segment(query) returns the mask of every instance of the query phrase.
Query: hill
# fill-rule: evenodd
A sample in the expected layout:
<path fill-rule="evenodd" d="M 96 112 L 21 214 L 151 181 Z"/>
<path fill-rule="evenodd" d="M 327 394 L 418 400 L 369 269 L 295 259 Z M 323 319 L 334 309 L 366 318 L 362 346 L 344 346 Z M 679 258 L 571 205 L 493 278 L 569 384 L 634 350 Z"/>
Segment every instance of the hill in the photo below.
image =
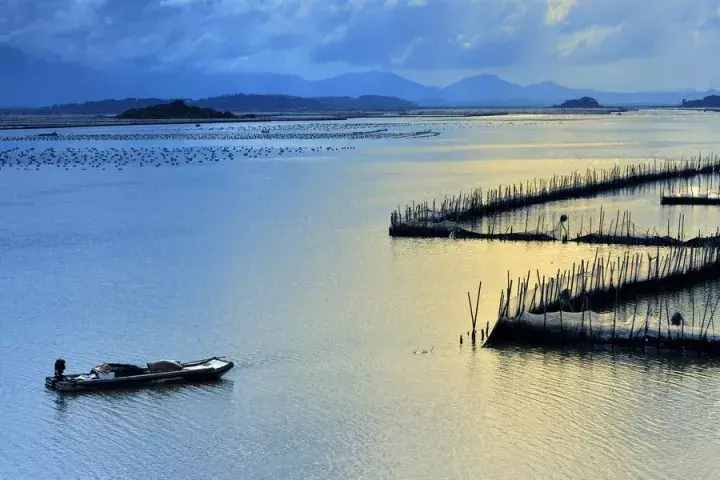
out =
<path fill-rule="evenodd" d="M 480 105 L 494 105 L 498 100 L 503 99 L 503 103 L 514 103 L 525 96 L 521 88 L 494 75 L 477 75 L 479 76 L 467 77 L 457 82 L 453 83 L 442 89 L 441 94 L 443 99 L 447 102 L 458 104 L 474 103 Z"/>
<path fill-rule="evenodd" d="M 576 109 L 584 109 L 601 108 L 601 106 L 595 98 L 585 96 L 581 98 L 568 100 L 564 102 L 558 106 L 559 108 Z"/>
<path fill-rule="evenodd" d="M 493 75 L 473 75 L 444 86 L 426 85 L 390 72 L 374 71 L 348 73 L 318 80 L 309 80 L 297 75 L 256 72 L 203 72 L 190 69 L 111 72 L 93 69 L 61 60 L 43 60 L 32 57 L 9 45 L 0 45 L 0 57 L 4 58 L 0 80 L 0 105 L 5 113 L 82 113 L 89 114 L 118 113 L 131 108 L 142 108 L 170 98 L 213 98 L 231 91 L 252 95 L 274 95 L 317 99 L 326 98 L 394 97 L 424 106 L 453 107 L 545 107 L 558 104 L 569 98 L 593 97 L 603 105 L 628 106 L 659 105 L 678 106 L 684 98 L 701 98 L 719 93 L 712 90 L 702 92 L 686 89 L 663 91 L 618 92 L 566 87 L 552 82 L 543 82 L 526 85 L 517 84 Z M 304 105 L 293 103 L 293 109 L 304 111 L 316 108 L 312 102 Z M 350 102 L 343 109 L 372 109 L 366 105 L 356 105 Z M 340 108 L 334 100 L 326 103 L 323 108 Z M 268 108 L 248 105 L 245 109 L 251 111 Z M 104 98 L 122 98 L 105 103 Z M 39 106 L 55 104 L 38 111 Z M 85 100 L 99 100 L 95 102 L 79 103 Z M 274 99 L 285 103 L 290 99 Z"/>
<path fill-rule="evenodd" d="M 439 96 L 441 89 L 437 87 L 427 86 L 405 78 L 393 73 L 376 71 L 369 71 L 344 74 L 321 80 L 307 82 L 306 91 L 308 96 L 328 96 L 341 97 L 350 96 L 354 97 L 369 96 L 387 96 L 396 97 L 419 103 L 426 103 L 433 98 Z M 289 91 L 284 93 L 293 93 Z"/>
<path fill-rule="evenodd" d="M 116 114 L 123 112 L 130 109 L 137 109 L 168 102 L 168 99 L 154 98 L 126 98 L 124 99 L 109 99 L 79 103 L 58 104 L 45 107 L 4 109 L 8 113 L 30 114 L 43 115 L 93 115 Z"/>
<path fill-rule="evenodd" d="M 373 95 L 365 95 L 357 97 L 303 97 L 282 95 L 235 94 L 184 101 L 189 105 L 226 111 L 245 112 L 284 112 L 391 111 L 405 110 L 417 107 L 415 103 L 394 97 Z M 110 99 L 80 103 L 62 104 L 36 108 L 17 108 L 0 110 L 0 113 L 47 115 L 111 115 L 120 114 L 130 110 L 134 111 L 161 104 L 166 104 L 171 100 L 156 98 L 127 98 L 125 99 Z"/>
<path fill-rule="evenodd" d="M 125 119 L 225 119 L 238 118 L 230 112 L 220 112 L 212 109 L 188 105 L 183 100 L 176 100 L 170 103 L 154 105 L 142 108 L 130 109 L 118 115 L 118 118 Z"/>
<path fill-rule="evenodd" d="M 707 96 L 700 100 L 687 100 L 683 99 L 682 103 L 682 107 L 689 108 L 720 108 L 720 96 L 716 95 Z"/>

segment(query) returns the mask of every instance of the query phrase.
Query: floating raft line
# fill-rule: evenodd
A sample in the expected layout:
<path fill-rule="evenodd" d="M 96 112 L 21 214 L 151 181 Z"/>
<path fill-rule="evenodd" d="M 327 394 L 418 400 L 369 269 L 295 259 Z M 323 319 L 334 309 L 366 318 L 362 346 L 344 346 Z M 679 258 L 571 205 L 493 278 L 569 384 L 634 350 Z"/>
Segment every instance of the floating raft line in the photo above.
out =
<path fill-rule="evenodd" d="M 498 233 L 488 232 L 478 232 L 466 229 L 453 222 L 446 221 L 438 223 L 406 224 L 397 226 L 390 235 L 399 238 L 431 238 L 454 239 L 475 239 L 509 241 L 562 242 L 561 241 L 584 244 L 596 244 L 661 247 L 687 247 L 720 246 L 720 235 L 698 236 L 684 241 L 668 235 L 633 235 L 606 233 L 594 233 L 581 235 L 564 240 L 548 233 L 528 232 L 514 232 L 510 230 Z"/>
<path fill-rule="evenodd" d="M 0 142 L 48 141 L 54 143 L 60 142 L 113 141 L 195 140 L 302 140 L 347 139 L 355 140 L 372 139 L 398 139 L 437 136 L 441 132 L 432 130 L 416 131 L 409 130 L 401 131 L 390 131 L 386 128 L 381 128 L 370 130 L 314 131 L 286 131 L 275 128 L 262 130 L 244 128 L 235 131 L 214 132 L 205 130 L 198 132 L 135 133 L 131 134 L 115 133 L 72 133 L 60 134 L 56 133 L 48 135 L 43 134 L 15 136 L 10 135 L 0 136 Z"/>
<path fill-rule="evenodd" d="M 516 241 L 557 241 L 557 239 L 551 235 L 544 233 L 523 232 L 485 233 L 469 230 L 462 227 L 453 222 L 447 221 L 436 223 L 431 223 L 405 224 L 397 226 L 395 230 L 391 232 L 391 236 L 397 237 L 418 238 L 440 238 L 463 239 L 484 239 Z"/>
<path fill-rule="evenodd" d="M 720 205 L 720 197 L 716 196 L 687 196 L 676 195 L 672 196 L 661 196 L 661 205 Z"/>
<path fill-rule="evenodd" d="M 589 344 L 631 347 L 654 347 L 660 349 L 685 349 L 709 351 L 715 353 L 720 353 L 720 331 L 716 331 L 711 322 L 693 325 L 683 324 L 676 325 L 667 320 L 661 304 L 657 313 L 648 308 L 646 312 L 633 314 L 627 318 L 618 319 L 616 313 L 600 313 L 592 311 L 572 312 L 555 312 L 544 314 L 534 314 L 526 312 L 518 317 L 498 322 L 492 332 L 492 336 L 485 345 L 515 344 L 544 345 L 582 345 Z"/>

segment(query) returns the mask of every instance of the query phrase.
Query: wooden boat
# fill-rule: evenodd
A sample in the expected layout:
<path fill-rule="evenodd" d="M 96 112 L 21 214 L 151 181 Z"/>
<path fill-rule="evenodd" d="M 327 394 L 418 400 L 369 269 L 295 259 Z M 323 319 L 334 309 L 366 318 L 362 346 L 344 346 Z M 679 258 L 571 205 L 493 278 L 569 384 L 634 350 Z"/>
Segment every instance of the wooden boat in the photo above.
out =
<path fill-rule="evenodd" d="M 83 391 L 135 387 L 151 386 L 164 383 L 187 383 L 211 380 L 217 380 L 234 366 L 233 362 L 221 357 L 213 357 L 184 363 L 165 360 L 147 363 L 147 368 L 129 364 L 107 363 L 99 365 L 86 374 L 75 374 L 46 377 L 45 382 L 46 387 L 52 389 L 60 391 Z"/>

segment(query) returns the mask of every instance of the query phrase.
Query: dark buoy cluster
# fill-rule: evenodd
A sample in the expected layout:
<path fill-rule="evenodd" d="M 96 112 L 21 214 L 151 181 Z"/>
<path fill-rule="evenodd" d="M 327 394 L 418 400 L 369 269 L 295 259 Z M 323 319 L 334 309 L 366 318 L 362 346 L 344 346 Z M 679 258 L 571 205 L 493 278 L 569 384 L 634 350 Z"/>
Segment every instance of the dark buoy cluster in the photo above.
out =
<path fill-rule="evenodd" d="M 148 167 L 174 167 L 191 164 L 204 164 L 241 159 L 256 159 L 353 150 L 355 145 L 317 145 L 317 140 L 340 140 L 351 141 L 371 139 L 401 138 L 435 136 L 437 132 L 411 123 L 390 123 L 303 122 L 290 124 L 225 125 L 208 127 L 182 128 L 177 127 L 112 131 L 79 131 L 10 135 L 0 137 L 0 169 L 38 170 L 45 167 L 53 167 L 67 170 L 108 169 L 122 169 L 129 166 Z M 74 147 L 72 143 L 91 142 L 120 142 L 135 145 L 141 142 L 184 142 L 188 141 L 232 142 L 237 141 L 262 142 L 242 145 L 198 145 L 178 147 L 148 146 L 90 146 Z M 294 140 L 298 142 L 286 145 L 277 145 L 277 141 L 285 142 Z M 1 148 L 5 141 L 9 148 Z M 44 149 L 40 144 L 49 144 Z"/>
<path fill-rule="evenodd" d="M 121 170 L 128 166 L 147 167 L 176 167 L 184 165 L 197 165 L 231 161 L 243 159 L 255 159 L 294 156 L 332 151 L 352 150 L 352 146 L 304 146 L 282 147 L 252 146 L 193 146 L 191 147 L 121 147 L 101 148 L 96 147 L 78 148 L 57 148 L 17 147 L 0 150 L 0 169 L 38 170 L 50 167 L 68 170 L 109 169 Z"/>
<path fill-rule="evenodd" d="M 351 144 L 339 145 L 337 141 L 353 141 L 369 139 L 405 138 L 435 136 L 437 132 L 418 124 L 385 122 L 302 122 L 294 123 L 239 125 L 222 125 L 188 128 L 169 127 L 141 128 L 114 130 L 77 130 L 64 132 L 7 134 L 0 137 L 0 169 L 39 170 L 48 166 L 65 170 L 110 169 L 121 170 L 129 166 L 148 167 L 173 167 L 192 164 L 205 164 L 242 159 L 260 159 L 353 150 L 355 146 Z M 248 144 L 164 146 L 161 141 L 173 145 L 179 142 L 236 142 L 252 142 Z M 85 142 L 95 145 L 77 147 L 72 144 Z M 318 145 L 321 140 L 331 141 L 331 145 Z M 135 146 L 142 142 L 154 142 L 147 146 Z M 119 142 L 114 147 L 111 142 Z"/>
<path fill-rule="evenodd" d="M 316 123 L 304 125 L 276 126 L 271 128 L 243 127 L 217 131 L 208 129 L 200 130 L 160 130 L 128 133 L 108 132 L 85 133 L 80 132 L 51 135 L 44 134 L 1 136 L 0 141 L 34 141 L 57 142 L 86 141 L 230 141 L 251 140 L 354 140 L 415 138 L 435 136 L 440 133 L 431 129 L 417 130 L 420 126 L 409 124 L 405 125 L 391 124 L 375 125 L 321 124 Z"/>

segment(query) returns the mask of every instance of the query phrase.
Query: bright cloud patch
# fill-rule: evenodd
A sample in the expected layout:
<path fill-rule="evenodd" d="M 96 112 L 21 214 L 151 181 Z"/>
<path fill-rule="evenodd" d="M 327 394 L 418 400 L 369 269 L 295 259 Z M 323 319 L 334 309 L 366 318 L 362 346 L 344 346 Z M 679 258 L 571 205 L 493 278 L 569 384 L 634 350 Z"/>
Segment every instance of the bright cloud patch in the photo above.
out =
<path fill-rule="evenodd" d="M 607 39 L 622 32 L 622 26 L 605 27 L 593 26 L 584 30 L 575 32 L 569 35 L 558 44 L 556 50 L 559 55 L 563 57 L 567 57 L 576 53 L 580 53 L 584 50 L 596 49 L 602 46 Z"/>
<path fill-rule="evenodd" d="M 576 4 L 576 0 L 547 0 L 547 8 L 545 18 L 546 25 L 555 25 L 564 22 L 573 8 Z"/>

